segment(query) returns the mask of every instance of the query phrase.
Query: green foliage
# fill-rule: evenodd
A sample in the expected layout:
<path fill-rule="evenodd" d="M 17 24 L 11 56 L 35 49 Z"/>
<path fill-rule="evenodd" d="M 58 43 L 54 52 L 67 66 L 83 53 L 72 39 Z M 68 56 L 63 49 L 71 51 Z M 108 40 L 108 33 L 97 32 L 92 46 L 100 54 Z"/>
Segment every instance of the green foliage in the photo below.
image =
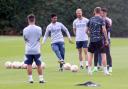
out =
<path fill-rule="evenodd" d="M 93 12 L 93 10 L 96 6 L 107 7 L 109 11 L 109 17 L 112 18 L 113 22 L 113 28 L 112 35 L 115 36 L 122 36 L 120 37 L 128 36 L 128 30 L 127 32 L 128 25 L 127 23 L 128 19 L 127 15 L 128 11 L 127 8 L 128 10 L 127 3 L 128 5 L 128 0 L 0 0 L 0 28 L 1 30 L 4 29 L 8 27 L 14 28 L 18 31 L 16 32 L 22 32 L 22 29 L 27 25 L 27 21 L 26 18 L 28 14 L 33 13 L 36 15 L 37 20 L 37 24 L 41 26 L 43 29 L 47 28 L 46 27 L 50 22 L 50 18 L 49 18 L 51 13 L 55 13 L 58 15 L 59 19 L 59 21 L 63 22 L 69 29 L 72 34 L 72 23 L 75 18 L 75 10 L 80 7 L 81 8 L 83 9 L 84 13 L 85 16 L 89 18 L 92 16 Z M 45 30 L 43 30 L 44 33 Z"/>

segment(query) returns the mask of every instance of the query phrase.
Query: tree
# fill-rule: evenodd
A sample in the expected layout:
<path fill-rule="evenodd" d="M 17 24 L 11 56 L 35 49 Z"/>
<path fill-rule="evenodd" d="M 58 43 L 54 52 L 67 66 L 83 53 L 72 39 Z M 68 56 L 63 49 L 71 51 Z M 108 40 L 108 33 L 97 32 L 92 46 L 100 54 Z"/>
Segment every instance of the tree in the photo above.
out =
<path fill-rule="evenodd" d="M 27 27 L 26 19 L 27 15 L 31 13 L 34 13 L 36 16 L 38 26 L 39 25 L 43 28 L 43 32 L 44 32 L 46 27 L 50 22 L 50 16 L 52 13 L 56 13 L 58 15 L 59 19 L 59 21 L 63 22 L 69 29 L 70 31 L 71 34 L 72 32 L 72 23 L 75 18 L 75 10 L 78 8 L 82 8 L 83 10 L 84 15 L 88 18 L 90 18 L 93 14 L 93 9 L 98 6 L 103 7 L 107 7 L 109 11 L 109 17 L 112 18 L 113 22 L 113 25 L 112 36 L 119 36 L 124 37 L 128 36 L 128 32 L 127 30 L 128 26 L 127 21 L 128 23 L 128 18 L 127 13 L 128 15 L 128 10 L 127 3 L 128 5 L 128 0 L 0 0 L 0 31 L 3 31 L 3 28 L 6 32 L 7 31 L 7 27 L 15 29 L 18 33 L 22 32 L 22 30 L 26 25 Z"/>

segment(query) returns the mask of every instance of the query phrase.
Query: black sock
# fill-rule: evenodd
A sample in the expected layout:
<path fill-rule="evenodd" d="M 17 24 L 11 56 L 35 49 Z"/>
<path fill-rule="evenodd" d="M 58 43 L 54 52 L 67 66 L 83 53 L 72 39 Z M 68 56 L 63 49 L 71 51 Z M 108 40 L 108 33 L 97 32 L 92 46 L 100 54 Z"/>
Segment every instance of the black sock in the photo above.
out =
<path fill-rule="evenodd" d="M 61 64 L 60 62 L 60 68 L 64 67 L 63 66 L 62 62 Z"/>

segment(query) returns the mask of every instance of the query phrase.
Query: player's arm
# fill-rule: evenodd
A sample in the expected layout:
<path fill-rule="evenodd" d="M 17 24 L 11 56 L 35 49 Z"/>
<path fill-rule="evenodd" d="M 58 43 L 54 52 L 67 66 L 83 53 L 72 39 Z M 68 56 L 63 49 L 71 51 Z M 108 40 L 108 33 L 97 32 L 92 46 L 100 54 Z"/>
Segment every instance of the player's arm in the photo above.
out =
<path fill-rule="evenodd" d="M 74 21 L 73 23 L 73 32 L 75 36 L 76 34 L 76 26 Z"/>
<path fill-rule="evenodd" d="M 107 46 L 108 44 L 108 40 L 107 31 L 105 26 L 102 26 L 102 31 L 105 37 L 105 40 Z"/>
<path fill-rule="evenodd" d="M 109 17 L 107 20 L 109 23 L 110 28 L 112 25 L 112 21 Z"/>
<path fill-rule="evenodd" d="M 76 28 L 73 28 L 73 32 L 75 36 L 76 34 Z"/>
<path fill-rule="evenodd" d="M 49 35 L 50 31 L 49 26 L 48 28 L 47 26 L 46 31 L 43 38 L 42 44 L 44 44 L 46 41 Z"/>
<path fill-rule="evenodd" d="M 27 40 L 27 39 L 25 35 L 25 30 L 23 30 L 23 36 L 25 43 Z"/>
<path fill-rule="evenodd" d="M 42 33 L 42 28 L 40 28 L 40 36 L 41 38 L 43 34 Z"/>
<path fill-rule="evenodd" d="M 40 26 L 39 31 L 39 41 L 41 39 L 43 35 L 42 34 L 42 28 Z M 40 44 L 40 48 L 42 48 L 42 44 Z"/>
<path fill-rule="evenodd" d="M 89 37 L 90 33 L 90 29 L 89 26 L 90 22 L 88 21 L 87 25 L 87 29 L 85 31 L 88 35 Z"/>
<path fill-rule="evenodd" d="M 110 19 L 110 26 L 112 26 L 112 19 Z"/>
<path fill-rule="evenodd" d="M 61 25 L 63 31 L 67 34 L 69 41 L 69 43 L 73 43 L 69 32 L 67 28 L 62 24 L 61 23 L 62 27 Z"/>
<path fill-rule="evenodd" d="M 90 33 L 90 28 L 88 26 L 85 32 L 88 34 L 89 37 Z"/>
<path fill-rule="evenodd" d="M 109 18 L 106 19 L 106 25 L 108 27 L 106 28 L 111 28 L 112 24 L 112 20 Z M 106 29 L 108 30 L 110 29 Z"/>

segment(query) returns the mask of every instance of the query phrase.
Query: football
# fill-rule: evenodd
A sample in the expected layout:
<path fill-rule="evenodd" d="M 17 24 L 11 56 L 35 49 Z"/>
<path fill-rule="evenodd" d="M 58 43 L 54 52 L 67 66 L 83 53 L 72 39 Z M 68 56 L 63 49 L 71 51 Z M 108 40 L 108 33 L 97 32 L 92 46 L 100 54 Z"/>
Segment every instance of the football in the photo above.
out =
<path fill-rule="evenodd" d="M 42 69 L 45 69 L 46 65 L 43 61 L 41 65 Z"/>
<path fill-rule="evenodd" d="M 79 69 L 77 65 L 72 65 L 71 67 L 71 71 L 74 72 L 78 72 Z"/>
<path fill-rule="evenodd" d="M 69 63 L 65 63 L 63 67 L 65 71 L 66 70 L 70 70 L 71 68 L 71 64 Z"/>
<path fill-rule="evenodd" d="M 16 61 L 14 61 L 13 63 L 12 61 L 11 68 L 16 69 Z"/>
<path fill-rule="evenodd" d="M 37 67 L 36 63 L 34 62 L 33 61 L 32 68 L 34 69 L 38 68 Z"/>
<path fill-rule="evenodd" d="M 27 64 L 24 64 L 24 62 L 21 62 L 21 68 L 23 69 L 27 69 Z"/>
<path fill-rule="evenodd" d="M 15 61 L 15 68 L 17 69 L 21 68 L 21 63 L 17 61 L 16 63 Z"/>
<path fill-rule="evenodd" d="M 9 61 L 5 62 L 5 67 L 9 69 L 11 68 L 11 64 L 13 64 Z"/>

